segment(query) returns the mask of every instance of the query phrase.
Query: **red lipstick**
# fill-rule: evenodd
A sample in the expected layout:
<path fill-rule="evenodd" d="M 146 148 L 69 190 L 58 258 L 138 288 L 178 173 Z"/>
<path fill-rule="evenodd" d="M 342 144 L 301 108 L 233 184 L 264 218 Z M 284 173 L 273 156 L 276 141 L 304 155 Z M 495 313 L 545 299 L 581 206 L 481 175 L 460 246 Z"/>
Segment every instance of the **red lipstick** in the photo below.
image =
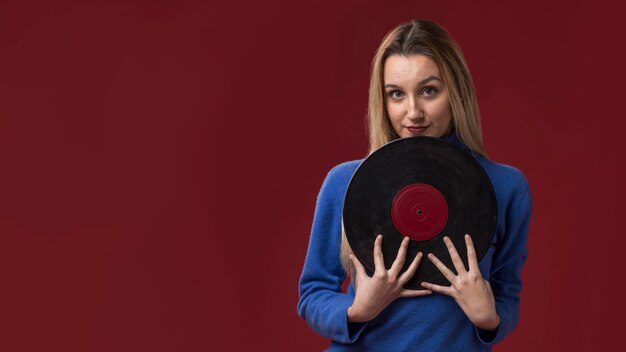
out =
<path fill-rule="evenodd" d="M 409 132 L 414 135 L 418 135 L 422 134 L 426 131 L 429 126 L 408 126 L 406 127 Z"/>

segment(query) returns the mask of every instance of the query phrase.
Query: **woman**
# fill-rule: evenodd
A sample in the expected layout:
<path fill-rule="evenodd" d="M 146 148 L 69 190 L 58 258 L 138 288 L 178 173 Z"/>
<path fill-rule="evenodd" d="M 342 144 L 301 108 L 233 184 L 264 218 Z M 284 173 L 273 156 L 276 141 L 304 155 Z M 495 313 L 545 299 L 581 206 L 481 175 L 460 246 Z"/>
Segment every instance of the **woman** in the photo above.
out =
<path fill-rule="evenodd" d="M 332 169 L 323 184 L 318 197 L 309 247 L 301 279 L 298 312 L 316 332 L 332 340 L 329 351 L 468 351 L 487 351 L 517 326 L 521 283 L 520 273 L 526 258 L 526 241 L 531 208 L 530 192 L 526 179 L 517 169 L 488 160 L 482 142 L 478 110 L 471 77 L 459 48 L 443 28 L 429 21 L 413 21 L 395 28 L 384 38 L 374 58 L 370 83 L 368 117 L 371 153 L 392 140 L 412 136 L 436 137 L 452 143 L 472 154 L 479 162 L 491 180 L 496 197 L 498 217 L 493 242 L 478 264 L 470 235 L 465 236 L 468 255 L 469 268 L 465 267 L 450 240 L 444 237 L 457 275 L 432 254 L 418 254 L 405 272 L 401 272 L 409 240 L 405 238 L 390 269 L 385 268 L 381 248 L 384 234 L 377 236 L 374 247 L 375 272 L 369 277 L 362 265 L 352 254 L 342 229 L 342 204 L 349 181 L 362 160 L 343 163 Z M 424 290 L 409 290 L 402 287 L 413 275 L 424 255 L 450 280 L 451 287 L 422 283 Z M 346 294 L 339 288 L 347 274 L 352 279 Z"/>

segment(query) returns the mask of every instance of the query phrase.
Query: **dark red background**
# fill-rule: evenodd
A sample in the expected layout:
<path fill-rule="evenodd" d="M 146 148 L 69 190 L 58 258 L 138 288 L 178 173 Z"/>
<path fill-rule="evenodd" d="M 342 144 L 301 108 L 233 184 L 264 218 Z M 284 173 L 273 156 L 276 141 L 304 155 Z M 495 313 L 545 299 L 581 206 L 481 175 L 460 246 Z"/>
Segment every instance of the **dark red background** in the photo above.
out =
<path fill-rule="evenodd" d="M 530 2 L 406 1 L 263 1 L 208 3 L 200 1 L 31 1 L 0 1 L 0 296 L 0 351 L 98 351 L 319 350 L 328 345 L 296 315 L 297 283 L 306 251 L 316 195 L 328 168 L 339 162 L 363 157 L 367 147 L 364 123 L 370 61 L 385 32 L 410 18 L 429 18 L 445 26 L 462 46 L 476 83 L 488 151 L 494 160 L 518 166 L 527 176 L 533 189 L 534 207 L 519 327 L 496 351 L 563 350 L 616 350 L 626 346 L 623 334 L 626 288 L 622 267 L 626 242 L 624 227 L 626 170 L 624 86 L 623 11 L 607 2 L 535 1 Z"/>

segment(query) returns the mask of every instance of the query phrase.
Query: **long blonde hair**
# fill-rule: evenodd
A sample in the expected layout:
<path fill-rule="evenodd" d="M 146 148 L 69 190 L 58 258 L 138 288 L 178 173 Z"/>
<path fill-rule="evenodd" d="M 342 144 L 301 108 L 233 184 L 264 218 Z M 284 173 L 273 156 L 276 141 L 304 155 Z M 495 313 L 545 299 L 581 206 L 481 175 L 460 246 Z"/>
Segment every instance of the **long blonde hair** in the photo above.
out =
<path fill-rule="evenodd" d="M 369 135 L 369 154 L 391 141 L 399 138 L 391 125 L 385 106 L 384 75 L 383 69 L 386 59 L 392 55 L 398 55 L 407 56 L 419 54 L 430 57 L 436 64 L 442 75 L 444 84 L 448 91 L 452 115 L 451 131 L 471 150 L 487 158 L 483 143 L 480 122 L 480 116 L 475 94 L 473 82 L 461 50 L 458 45 L 450 36 L 447 31 L 434 22 L 423 20 L 415 20 L 400 25 L 388 33 L 382 41 L 373 59 L 369 91 L 368 112 L 367 116 Z M 354 280 L 354 267 L 348 256 L 352 253 L 342 226 L 341 261 L 344 268 L 349 276 Z"/>

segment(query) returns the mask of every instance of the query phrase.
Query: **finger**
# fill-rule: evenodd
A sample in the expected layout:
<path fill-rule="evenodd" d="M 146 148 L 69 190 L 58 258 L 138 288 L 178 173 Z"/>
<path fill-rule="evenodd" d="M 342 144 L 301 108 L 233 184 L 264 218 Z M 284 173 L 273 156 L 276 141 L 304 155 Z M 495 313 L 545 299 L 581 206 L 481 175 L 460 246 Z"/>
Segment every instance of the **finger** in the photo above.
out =
<path fill-rule="evenodd" d="M 466 272 L 466 270 L 465 266 L 460 257 L 453 243 L 450 239 L 449 237 L 445 236 L 444 241 L 448 249 L 451 258 L 455 268 L 458 274 L 461 274 Z"/>
<path fill-rule="evenodd" d="M 417 254 L 410 265 L 404 273 L 400 276 L 399 280 L 402 285 L 404 285 L 415 273 L 423 255 L 420 251 Z"/>
<path fill-rule="evenodd" d="M 356 257 L 352 254 L 350 254 L 349 257 L 352 262 L 354 266 L 356 271 L 357 277 L 367 276 L 366 272 L 364 267 Z"/>
<path fill-rule="evenodd" d="M 454 291 L 452 287 L 449 287 L 437 285 L 427 282 L 423 282 L 422 281 L 421 286 L 431 291 L 443 294 L 449 296 L 453 297 Z"/>
<path fill-rule="evenodd" d="M 443 264 L 433 253 L 429 253 L 428 256 L 429 260 L 435 265 L 446 278 L 451 283 L 453 283 L 456 277 L 456 275 Z"/>
<path fill-rule="evenodd" d="M 474 245 L 470 235 L 466 233 L 465 238 L 465 240 L 467 249 L 468 261 L 470 271 L 474 271 L 478 274 L 480 272 L 476 253 Z"/>
<path fill-rule="evenodd" d="M 396 259 L 394 261 L 390 270 L 390 275 L 393 277 L 397 277 L 405 262 L 406 254 L 409 242 L 409 238 L 405 237 L 402 242 L 398 251 Z"/>
<path fill-rule="evenodd" d="M 416 297 L 428 295 L 432 294 L 432 290 L 413 290 L 403 289 L 400 293 L 399 297 Z"/>
<path fill-rule="evenodd" d="M 376 238 L 374 246 L 374 256 L 375 272 L 381 272 L 385 270 L 386 270 L 385 264 L 384 263 L 384 259 L 382 251 L 382 237 L 383 237 L 380 233 Z"/>

